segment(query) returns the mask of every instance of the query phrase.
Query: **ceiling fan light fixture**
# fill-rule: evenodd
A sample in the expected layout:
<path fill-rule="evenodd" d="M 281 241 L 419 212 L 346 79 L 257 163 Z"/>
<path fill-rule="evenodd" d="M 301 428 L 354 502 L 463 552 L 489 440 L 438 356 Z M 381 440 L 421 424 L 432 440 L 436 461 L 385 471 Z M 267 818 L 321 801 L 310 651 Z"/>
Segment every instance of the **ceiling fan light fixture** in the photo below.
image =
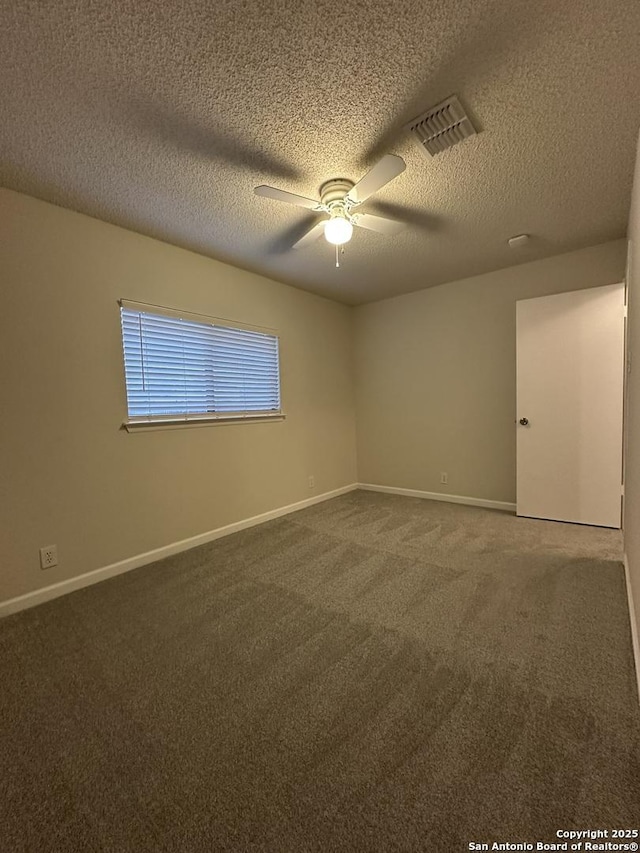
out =
<path fill-rule="evenodd" d="M 353 231 L 353 226 L 351 222 L 342 215 L 335 215 L 325 224 L 324 234 L 327 241 L 332 244 L 338 246 L 345 244 L 351 239 Z"/>
<path fill-rule="evenodd" d="M 324 182 L 319 189 L 320 201 L 266 185 L 261 185 L 254 188 L 256 195 L 312 210 L 318 214 L 328 214 L 329 218 L 321 218 L 291 247 L 296 250 L 308 246 L 324 233 L 327 242 L 339 248 L 351 240 L 354 225 L 383 234 L 394 235 L 402 228 L 398 221 L 373 214 L 353 214 L 353 209 L 358 209 L 372 195 L 384 187 L 405 170 L 406 166 L 402 158 L 392 154 L 386 154 L 357 183 L 345 178 L 334 178 Z"/>

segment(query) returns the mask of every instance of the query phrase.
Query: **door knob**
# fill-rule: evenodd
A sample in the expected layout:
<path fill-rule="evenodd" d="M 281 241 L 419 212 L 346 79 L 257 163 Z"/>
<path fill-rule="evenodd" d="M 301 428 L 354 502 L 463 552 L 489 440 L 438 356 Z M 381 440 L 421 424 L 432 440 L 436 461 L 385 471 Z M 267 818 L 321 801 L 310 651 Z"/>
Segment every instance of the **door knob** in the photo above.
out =
<path fill-rule="evenodd" d="M 521 417 L 519 421 L 520 425 L 525 426 L 527 426 L 529 423 L 528 418 L 524 417 Z"/>

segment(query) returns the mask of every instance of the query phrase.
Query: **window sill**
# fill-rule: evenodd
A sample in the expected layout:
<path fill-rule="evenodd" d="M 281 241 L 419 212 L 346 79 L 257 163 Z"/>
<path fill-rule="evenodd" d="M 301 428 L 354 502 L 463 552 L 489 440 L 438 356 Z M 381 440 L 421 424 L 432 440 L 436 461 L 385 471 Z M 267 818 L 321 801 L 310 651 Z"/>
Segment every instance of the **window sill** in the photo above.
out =
<path fill-rule="evenodd" d="M 223 426 L 242 424 L 250 424 L 267 423 L 277 421 L 282 421 L 287 417 L 283 412 L 269 414 L 261 413 L 254 416 L 248 415 L 239 415 L 204 417 L 198 417 L 187 419 L 175 417 L 146 419 L 126 421 L 122 423 L 122 429 L 132 433 L 171 429 L 178 429 L 210 426 L 214 425 Z"/>

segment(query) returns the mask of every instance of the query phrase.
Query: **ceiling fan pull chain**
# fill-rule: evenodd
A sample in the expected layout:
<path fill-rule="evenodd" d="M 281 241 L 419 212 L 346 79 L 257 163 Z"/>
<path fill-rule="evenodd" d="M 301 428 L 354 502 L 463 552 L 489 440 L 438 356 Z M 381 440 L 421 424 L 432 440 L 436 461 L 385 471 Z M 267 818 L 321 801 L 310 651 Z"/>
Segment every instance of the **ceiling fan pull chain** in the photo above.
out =
<path fill-rule="evenodd" d="M 340 267 L 339 258 L 339 247 L 337 244 L 335 248 L 336 250 L 336 268 L 338 268 Z"/>

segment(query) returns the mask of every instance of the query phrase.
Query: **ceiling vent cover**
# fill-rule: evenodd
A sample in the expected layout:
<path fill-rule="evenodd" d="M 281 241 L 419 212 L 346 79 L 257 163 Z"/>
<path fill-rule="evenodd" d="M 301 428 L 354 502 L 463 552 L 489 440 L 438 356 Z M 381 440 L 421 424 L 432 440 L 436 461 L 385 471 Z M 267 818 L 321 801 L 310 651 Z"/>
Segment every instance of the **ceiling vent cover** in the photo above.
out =
<path fill-rule="evenodd" d="M 406 127 L 417 141 L 421 149 L 433 156 L 477 133 L 469 118 L 455 94 L 411 121 Z"/>

